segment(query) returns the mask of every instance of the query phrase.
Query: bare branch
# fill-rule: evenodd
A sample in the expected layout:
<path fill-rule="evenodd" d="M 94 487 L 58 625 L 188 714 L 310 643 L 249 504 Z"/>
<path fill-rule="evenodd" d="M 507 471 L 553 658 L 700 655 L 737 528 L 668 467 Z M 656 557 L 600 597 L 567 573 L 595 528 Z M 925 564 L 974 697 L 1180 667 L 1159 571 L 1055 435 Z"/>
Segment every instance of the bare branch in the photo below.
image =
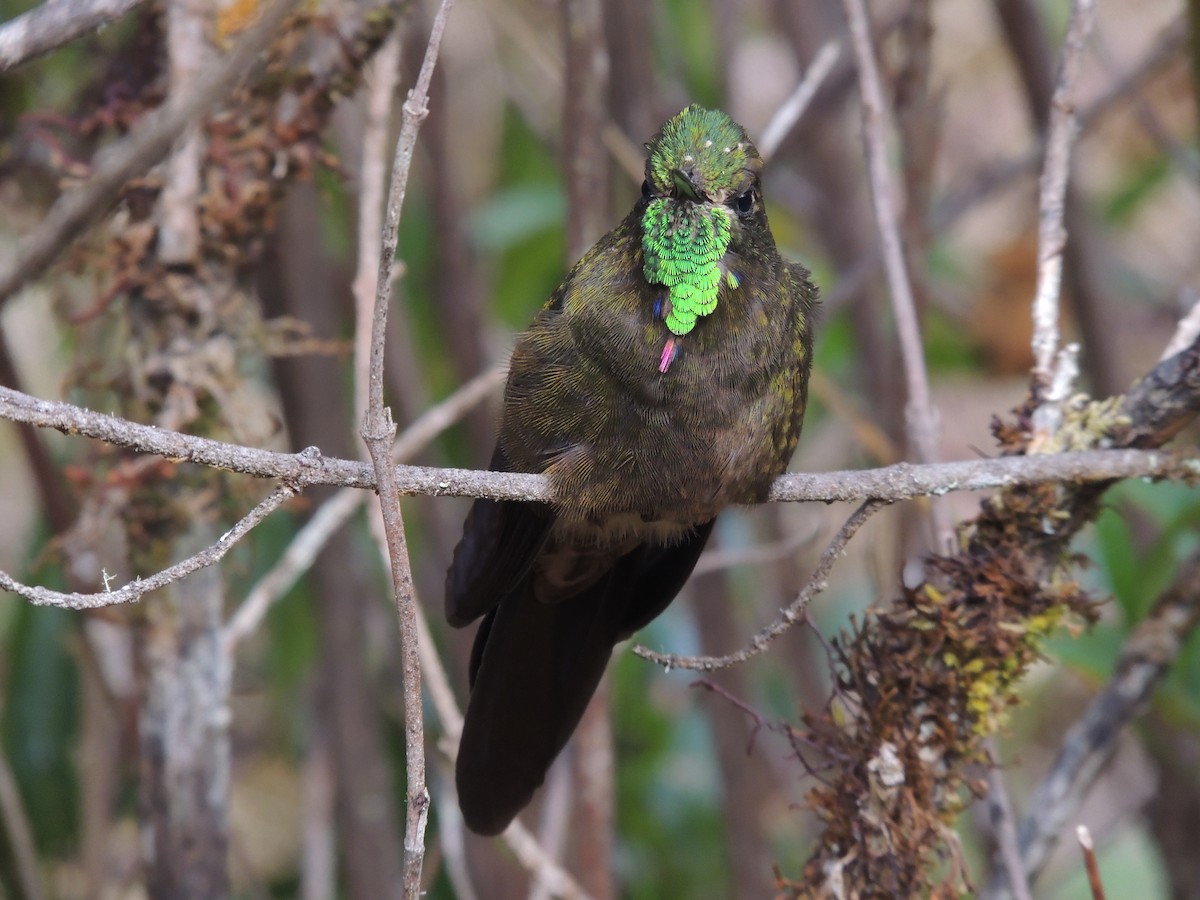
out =
<path fill-rule="evenodd" d="M 442 0 L 434 19 L 427 48 L 415 86 L 409 93 L 403 108 L 402 124 L 394 155 L 379 261 L 371 336 L 367 412 L 360 432 L 373 462 L 390 560 L 390 568 L 399 622 L 405 704 L 406 779 L 407 811 L 404 845 L 405 872 L 404 896 L 413 900 L 420 895 L 429 799 L 426 780 L 420 661 L 416 602 L 395 474 L 390 455 L 397 429 L 383 401 L 383 378 L 387 317 L 392 295 L 392 273 L 398 237 L 398 228 L 419 127 L 428 114 L 428 94 L 452 0 Z"/>
<path fill-rule="evenodd" d="M 1187 348 L 1200 336 L 1200 291 L 1193 291 L 1194 302 L 1190 310 L 1179 322 L 1175 332 L 1164 349 L 1159 360 L 1165 360 Z"/>
<path fill-rule="evenodd" d="M 974 491 L 1055 481 L 1096 482 L 1138 477 L 1184 479 L 1196 476 L 1198 452 L 1189 448 L 1177 451 L 1121 449 L 1083 451 L 948 462 L 922 465 L 903 463 L 876 469 L 784 474 L 774 484 L 767 500 L 780 502 L 881 500 L 891 502 L 958 491 Z M 156 454 L 177 462 L 191 462 L 262 478 L 279 478 L 307 485 L 321 484 L 374 490 L 376 478 L 369 464 L 321 455 L 315 447 L 293 454 L 262 450 L 142 425 L 56 401 L 44 401 L 0 385 L 0 418 L 87 436 L 141 452 Z M 401 494 L 474 497 L 528 501 L 551 501 L 547 480 L 541 475 L 399 465 L 395 470 L 395 487 Z"/>
<path fill-rule="evenodd" d="M 284 18 L 296 4 L 298 0 L 277 0 L 264 11 L 260 20 L 247 31 L 230 54 L 206 68 L 192 83 L 189 89 L 174 94 L 166 104 L 144 118 L 128 137 L 105 149 L 98 157 L 92 174 L 84 184 L 60 196 L 36 229 L 19 247 L 10 268 L 0 271 L 0 307 L 24 284 L 44 271 L 85 228 L 111 205 L 127 180 L 161 160 L 184 130 L 206 109 L 223 98 L 257 61 L 261 52 L 276 35 Z"/>
<path fill-rule="evenodd" d="M 537 874 L 539 884 L 552 895 L 562 897 L 568 900 L 589 900 L 589 896 L 547 852 L 528 830 L 518 820 L 514 820 L 503 833 L 503 838 L 526 869 Z"/>
<path fill-rule="evenodd" d="M 24 597 L 36 605 L 50 605 L 78 610 L 91 609 L 138 601 L 144 594 L 180 580 L 196 571 L 215 564 L 251 530 L 282 504 L 298 494 L 303 485 L 292 482 L 285 482 L 279 486 L 265 499 L 230 529 L 212 546 L 150 577 L 136 580 L 117 590 L 86 594 L 82 593 L 63 593 L 40 587 L 21 584 L 6 573 L 0 571 L 0 587 Z"/>
<path fill-rule="evenodd" d="M 272 604 L 286 593 L 313 564 L 327 542 L 364 502 L 368 495 L 364 492 L 345 488 L 323 503 L 296 534 L 274 564 L 257 582 L 224 627 L 222 638 L 223 652 L 231 656 L 238 643 L 257 630 Z"/>
<path fill-rule="evenodd" d="M 822 46 L 813 59 L 797 87 L 778 109 L 762 132 L 757 144 L 760 153 L 764 160 L 769 160 L 802 116 L 837 61 L 841 50 L 840 42 L 832 39 Z"/>
<path fill-rule="evenodd" d="M 888 165 L 888 153 L 884 122 L 885 105 L 880 78 L 871 42 L 868 16 L 863 0 L 842 0 L 851 26 L 850 31 L 858 68 L 865 146 L 876 218 L 904 365 L 908 396 L 907 426 L 909 436 L 918 459 L 925 464 L 938 460 L 938 414 L 931 397 L 915 300 L 907 270 L 894 201 L 894 187 Z M 936 536 L 948 535 L 949 527 L 937 504 L 933 504 L 933 525 Z"/>
<path fill-rule="evenodd" d="M 658 653 L 640 645 L 635 646 L 634 653 L 667 669 L 678 668 L 705 671 L 713 671 L 742 663 L 763 652 L 772 641 L 803 620 L 808 606 L 812 599 L 827 587 L 827 578 L 835 563 L 852 537 L 872 514 L 887 504 L 880 501 L 868 500 L 846 522 L 823 553 L 818 566 L 809 580 L 789 606 L 783 611 L 781 616 L 753 637 L 747 646 L 733 653 L 717 657 L 707 656 L 687 656 Z"/>
<path fill-rule="evenodd" d="M 3 826 L 7 841 L 13 856 L 16 880 L 22 895 L 30 900 L 44 900 L 48 896 L 44 884 L 32 829 L 16 778 L 4 749 L 0 747 L 0 822 Z"/>
<path fill-rule="evenodd" d="M 1196 455 L 1190 449 L 1178 451 L 1105 450 L 1009 457 L 919 465 L 903 463 L 877 469 L 806 474 L 794 473 L 780 476 L 767 498 L 772 501 L 855 501 L 869 498 L 891 502 L 922 496 L 936 496 L 959 490 L 985 490 L 1010 486 L 1061 481 L 1084 483 L 1140 476 L 1134 470 L 1153 471 L 1150 477 L 1191 477 L 1197 466 Z"/>
<path fill-rule="evenodd" d="M 1036 386 L 1045 390 L 1051 384 L 1058 347 L 1058 323 L 1064 247 L 1067 240 L 1063 223 L 1071 151 L 1077 130 L 1074 103 L 1075 84 L 1082 62 L 1082 51 L 1094 19 L 1094 0 L 1073 0 L 1067 34 L 1051 107 L 1039 202 L 1039 256 L 1037 286 L 1033 306 L 1034 333 L 1032 343 L 1035 360 L 1034 377 Z"/>
<path fill-rule="evenodd" d="M 0 26 L 0 73 L 47 53 L 120 17 L 140 4 L 144 0 L 47 0 L 43 4 Z"/>
<path fill-rule="evenodd" d="M 42 400 L 0 385 L 0 418 L 56 429 L 66 434 L 79 434 L 132 450 L 158 455 L 177 462 L 190 462 L 258 477 L 294 479 L 304 478 L 306 484 L 333 484 L 374 489 L 375 483 L 368 464 L 323 458 L 317 448 L 309 448 L 297 454 L 277 453 L 180 433 L 157 427 L 139 424 L 117 417 L 94 412 L 63 402 Z"/>
<path fill-rule="evenodd" d="M 1076 831 L 1083 856 L 1089 884 L 1094 900 L 1105 900 L 1105 894 L 1095 852 L 1095 846 L 1089 829 L 1084 825 L 1078 825 Z"/>
<path fill-rule="evenodd" d="M 1002 862 L 1015 900 L 1033 900 L 1019 849 L 1015 818 L 1007 785 L 999 765 L 999 756 L 994 739 L 989 737 L 986 742 L 987 752 L 993 763 L 988 773 L 988 785 L 986 801 L 989 819 Z"/>

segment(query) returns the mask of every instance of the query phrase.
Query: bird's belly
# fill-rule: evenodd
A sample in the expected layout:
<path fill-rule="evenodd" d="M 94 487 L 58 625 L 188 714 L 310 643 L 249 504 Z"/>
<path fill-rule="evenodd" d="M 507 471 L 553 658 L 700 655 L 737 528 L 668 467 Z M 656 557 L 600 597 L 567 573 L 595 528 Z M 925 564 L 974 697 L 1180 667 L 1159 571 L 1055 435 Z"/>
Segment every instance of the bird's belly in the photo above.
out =
<path fill-rule="evenodd" d="M 700 414 L 695 408 L 667 415 L 624 416 L 613 428 L 620 433 L 574 443 L 546 469 L 557 502 L 557 533 L 582 543 L 611 546 L 633 540 L 671 545 L 690 529 L 710 520 L 729 505 L 761 501 L 773 478 L 785 468 L 788 456 L 776 446 L 772 424 L 780 415 L 771 397 L 757 401 L 744 399 L 736 405 L 710 404 Z"/>

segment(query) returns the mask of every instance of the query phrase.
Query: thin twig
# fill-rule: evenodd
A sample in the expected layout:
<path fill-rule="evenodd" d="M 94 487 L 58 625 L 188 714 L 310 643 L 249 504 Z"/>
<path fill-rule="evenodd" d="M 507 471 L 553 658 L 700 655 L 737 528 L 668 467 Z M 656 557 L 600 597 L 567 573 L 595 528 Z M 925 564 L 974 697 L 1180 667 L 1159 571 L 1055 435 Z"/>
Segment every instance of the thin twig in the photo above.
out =
<path fill-rule="evenodd" d="M 514 820 L 503 833 L 503 837 L 521 864 L 529 871 L 537 874 L 537 880 L 542 889 L 566 900 L 590 900 L 589 896 L 546 851 L 529 830 L 517 820 Z"/>
<path fill-rule="evenodd" d="M 158 199 L 156 250 L 160 262 L 166 266 L 195 265 L 201 245 L 200 201 L 206 143 L 202 122 L 198 119 L 187 127 L 177 141 L 164 166 L 163 186 Z M 210 21 L 205 10 L 190 0 L 170 0 L 166 12 L 166 39 L 168 54 L 169 89 L 172 94 L 183 90 L 195 80 L 216 53 L 205 35 Z"/>
<path fill-rule="evenodd" d="M 383 407 L 383 377 L 386 316 L 391 297 L 396 236 L 384 226 L 385 212 L 390 224 L 398 222 L 408 172 L 392 172 L 391 190 L 385 201 L 390 114 L 398 80 L 401 45 L 400 32 L 394 28 L 365 76 L 367 98 L 360 167 L 361 187 L 358 208 L 358 266 L 352 285 L 355 305 L 353 374 L 354 378 L 354 411 L 371 460 L 386 460 L 396 434 L 390 410 Z M 414 641 L 418 647 L 424 642 L 412 623 L 415 604 L 403 519 L 395 491 L 387 486 L 386 465 L 381 465 L 379 502 L 367 507 L 368 528 L 385 568 L 391 574 L 400 640 L 406 747 L 406 815 L 402 883 L 403 897 L 412 899 L 419 894 L 429 796 L 426 785 L 421 665 L 414 661 Z M 380 266 L 385 254 L 389 264 Z M 405 109 L 406 128 L 410 114 Z"/>
<path fill-rule="evenodd" d="M 392 277 L 399 222 L 407 188 L 407 182 L 420 125 L 428 115 L 428 94 L 447 19 L 454 0 L 442 0 L 434 19 L 419 75 L 403 106 L 403 118 L 392 167 L 381 246 L 372 323 L 367 413 L 360 432 L 373 461 L 390 560 L 390 567 L 399 623 L 405 705 L 405 723 L 407 812 L 404 845 L 405 875 L 404 896 L 413 900 L 419 896 L 429 802 L 426 778 L 417 610 L 402 516 L 390 453 L 397 429 L 383 400 L 383 378 L 387 317 L 392 295 Z"/>
<path fill-rule="evenodd" d="M 64 45 L 117 19 L 140 4 L 144 0 L 46 0 L 41 5 L 0 26 L 0 73 L 13 68 Z"/>
<path fill-rule="evenodd" d="M 1034 331 L 1032 345 L 1035 360 L 1034 375 L 1035 389 L 1048 389 L 1051 385 L 1058 348 L 1058 324 L 1064 248 L 1067 237 L 1063 223 L 1071 152 L 1077 129 L 1074 104 L 1075 83 L 1082 64 L 1082 52 L 1094 19 L 1094 0 L 1073 0 L 1068 28 L 1051 107 L 1039 201 L 1038 275 L 1033 308 Z"/>
<path fill-rule="evenodd" d="M 763 652 L 772 641 L 804 620 L 807 607 L 814 597 L 826 588 L 828 575 L 850 539 L 875 512 L 887 504 L 876 500 L 869 500 L 857 509 L 845 523 L 823 553 L 816 569 L 809 580 L 779 618 L 755 635 L 744 648 L 722 656 L 684 656 L 677 654 L 655 652 L 641 645 L 635 646 L 633 652 L 642 658 L 669 669 L 676 668 L 706 671 L 714 671 L 742 663 Z"/>
<path fill-rule="evenodd" d="M 755 566 L 759 567 L 792 557 L 799 548 L 815 542 L 819 532 L 815 529 L 811 531 L 795 531 L 778 540 L 741 547 L 709 549 L 702 553 L 693 571 L 694 576 L 700 575 L 742 566 Z"/>
<path fill-rule="evenodd" d="M 1200 335 L 1200 291 L 1193 291 L 1194 302 L 1189 312 L 1180 320 L 1173 335 L 1164 349 L 1159 361 L 1165 360 L 1189 347 Z"/>
<path fill-rule="evenodd" d="M 1008 883 L 1015 900 L 1033 900 L 1021 858 L 1017 836 L 1016 823 L 1009 793 L 999 762 L 999 757 L 995 742 L 991 737 L 985 742 L 992 765 L 988 772 L 987 804 L 989 819 L 1002 862 L 1008 877 Z"/>
<path fill-rule="evenodd" d="M 763 130 L 756 146 L 764 160 L 769 160 L 806 111 L 815 95 L 836 63 L 841 51 L 840 41 L 830 40 L 823 45 L 813 59 L 793 93 L 781 105 Z"/>
<path fill-rule="evenodd" d="M 258 581 L 223 628 L 222 643 L 224 652 L 231 656 L 239 642 L 256 631 L 274 602 L 283 596 L 313 564 L 327 542 L 364 502 L 368 495 L 362 491 L 345 488 L 323 503 L 296 534 L 272 566 Z"/>
<path fill-rule="evenodd" d="M 200 552 L 145 579 L 140 578 L 116 590 L 93 593 L 63 593 L 36 586 L 24 585 L 0 570 L 0 587 L 24 597 L 36 605 L 48 605 L 78 610 L 93 609 L 137 601 L 146 593 L 179 581 L 196 571 L 215 564 L 250 531 L 285 502 L 298 494 L 303 485 L 292 482 L 285 482 L 219 538 L 216 543 Z"/>
<path fill-rule="evenodd" d="M 29 900 L 44 900 L 48 896 L 40 869 L 39 859 L 31 825 L 16 779 L 4 749 L 0 747 L 0 822 L 3 826 L 9 848 L 13 856 L 16 880 L 22 895 Z"/>
<path fill-rule="evenodd" d="M 367 96 L 360 165 L 357 231 L 358 260 L 352 288 L 355 304 L 354 358 L 354 409 L 358 421 L 362 421 L 368 411 L 371 350 L 372 313 L 376 294 L 380 252 L 379 236 L 383 226 L 387 142 L 393 102 L 399 75 L 401 44 L 399 31 L 394 29 L 368 68 L 364 79 Z"/>
<path fill-rule="evenodd" d="M 849 20 L 852 41 L 858 67 L 864 137 L 874 209 L 903 359 L 908 396 L 907 429 L 919 462 L 930 463 L 938 459 L 938 414 L 931 397 L 915 300 L 907 270 L 894 201 L 894 188 L 888 164 L 888 150 L 884 124 L 885 106 L 882 87 L 871 41 L 868 16 L 863 0 L 842 0 Z M 931 505 L 934 532 L 940 538 L 950 532 L 939 503 Z"/>
<path fill-rule="evenodd" d="M 1077 826 L 1076 832 L 1083 856 L 1089 884 L 1094 900 L 1105 900 L 1105 894 L 1095 852 L 1094 842 L 1087 826 L 1082 824 Z"/>
<path fill-rule="evenodd" d="M 258 60 L 261 52 L 278 33 L 282 22 L 298 0 L 277 0 L 264 11 L 260 20 L 247 31 L 230 54 L 207 67 L 194 81 L 188 90 L 174 93 L 165 105 L 146 116 L 127 137 L 98 154 L 94 170 L 84 184 L 60 196 L 28 239 L 23 241 L 14 256 L 14 263 L 6 270 L 0 270 L 0 307 L 23 285 L 43 272 L 89 224 L 112 204 L 127 180 L 163 159 L 179 135 L 207 108 L 223 99 Z"/>

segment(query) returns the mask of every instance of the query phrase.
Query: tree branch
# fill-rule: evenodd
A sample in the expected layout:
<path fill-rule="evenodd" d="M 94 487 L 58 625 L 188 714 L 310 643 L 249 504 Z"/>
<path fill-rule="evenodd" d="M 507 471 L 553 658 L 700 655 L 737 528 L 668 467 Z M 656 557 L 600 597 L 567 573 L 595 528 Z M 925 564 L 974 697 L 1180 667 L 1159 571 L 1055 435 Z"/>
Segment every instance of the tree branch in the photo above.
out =
<path fill-rule="evenodd" d="M 42 5 L 23 14 L 0 26 L 0 73 L 18 66 L 105 25 L 139 5 L 144 0 L 47 0 Z"/>
<path fill-rule="evenodd" d="M 842 0 L 849 20 L 852 44 L 857 61 L 865 148 L 875 215 L 903 360 L 908 397 L 907 431 L 918 461 L 930 464 L 938 459 L 938 413 L 931 396 L 915 299 L 907 270 L 894 199 L 895 192 L 888 166 L 888 150 L 884 124 L 885 106 L 878 68 L 871 41 L 868 16 L 863 0 Z M 937 503 L 931 506 L 934 534 L 940 540 L 949 533 L 949 525 Z"/>
<path fill-rule="evenodd" d="M 779 618 L 755 635 L 747 645 L 738 651 L 721 656 L 684 656 L 677 654 L 655 652 L 640 644 L 634 647 L 634 654 L 668 669 L 675 668 L 705 671 L 714 671 L 742 663 L 763 652 L 772 641 L 800 622 L 804 621 L 806 610 L 813 598 L 827 587 L 827 579 L 836 561 L 840 557 L 851 538 L 872 515 L 886 504 L 877 500 L 867 500 L 845 523 L 821 556 L 818 566 L 809 580 Z"/>
<path fill-rule="evenodd" d="M 404 897 L 414 900 L 420 895 L 425 833 L 429 804 L 426 775 L 417 612 L 410 564 L 391 453 L 397 429 L 382 397 L 387 317 L 392 295 L 392 273 L 398 238 L 398 228 L 419 127 L 428 114 L 428 94 L 452 0 L 443 0 L 435 16 L 419 76 L 403 107 L 403 117 L 392 169 L 379 263 L 371 336 L 367 413 L 360 432 L 373 462 L 389 555 L 392 580 L 399 623 L 405 705 L 405 724 L 407 813 L 404 846 L 405 868 Z"/>
<path fill-rule="evenodd" d="M 805 112 L 837 61 L 841 51 L 840 41 L 832 40 L 824 44 L 813 59 L 796 88 L 776 111 L 762 133 L 756 146 L 764 160 L 769 160 Z"/>
<path fill-rule="evenodd" d="M 1067 237 L 1063 224 L 1071 151 L 1077 131 L 1074 103 L 1075 82 L 1082 64 L 1082 50 L 1090 32 L 1094 15 L 1094 0 L 1073 0 L 1066 39 L 1051 106 L 1039 200 L 1038 278 L 1033 307 L 1034 333 L 1032 343 L 1035 359 L 1034 377 L 1037 388 L 1044 393 L 1051 388 L 1058 348 L 1058 323 L 1064 249 Z"/>
<path fill-rule="evenodd" d="M 773 502 L 828 502 L 876 499 L 891 502 L 958 491 L 975 491 L 1056 481 L 1101 482 L 1136 477 L 1186 479 L 1200 475 L 1200 452 L 1189 448 L 1172 451 L 1127 449 L 1078 451 L 925 464 L 902 463 L 875 469 L 785 474 L 777 479 L 767 499 Z M 117 446 L 161 456 L 175 462 L 190 462 L 261 478 L 280 478 L 307 486 L 320 484 L 374 490 L 377 482 L 370 464 L 321 455 L 316 447 L 294 454 L 263 450 L 143 425 L 62 402 L 42 400 L 0 385 L 0 418 L 94 438 Z M 453 496 L 545 502 L 552 499 L 546 479 L 541 475 L 399 465 L 394 470 L 396 490 L 403 495 Z M 1137 391 L 1170 390 L 1174 382 L 1157 380 L 1140 383 Z M 1176 400 L 1186 401 L 1194 387 L 1184 383 L 1177 388 L 1188 395 Z"/>
<path fill-rule="evenodd" d="M 4 572 L 0 571 L 0 587 L 24 597 L 36 605 L 50 605 L 78 610 L 91 609 L 138 601 L 144 594 L 178 581 L 198 570 L 216 564 L 247 534 L 277 508 L 300 492 L 304 486 L 303 482 L 289 481 L 280 485 L 250 512 L 220 537 L 217 543 L 186 559 L 145 579 L 138 579 L 117 590 L 94 593 L 64 593 L 20 583 Z"/>

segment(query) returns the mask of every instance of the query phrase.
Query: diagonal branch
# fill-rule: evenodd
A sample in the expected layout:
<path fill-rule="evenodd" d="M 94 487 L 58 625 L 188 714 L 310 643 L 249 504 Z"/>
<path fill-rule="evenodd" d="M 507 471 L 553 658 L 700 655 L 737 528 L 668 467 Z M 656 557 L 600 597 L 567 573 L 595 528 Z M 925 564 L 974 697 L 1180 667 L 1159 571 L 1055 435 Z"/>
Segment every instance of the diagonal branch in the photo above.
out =
<path fill-rule="evenodd" d="M 300 482 L 289 482 L 282 484 L 224 534 L 215 544 L 184 560 L 145 579 L 139 578 L 117 590 L 87 594 L 79 593 L 63 593 L 40 587 L 24 585 L 0 570 L 0 587 L 25 597 L 36 605 L 50 605 L 78 610 L 91 609 L 138 601 L 144 594 L 178 581 L 203 568 L 216 564 L 247 534 L 284 503 L 298 494 L 304 485 Z"/>
<path fill-rule="evenodd" d="M 881 501 L 869 500 L 857 509 L 842 527 L 822 554 L 818 566 L 809 580 L 779 618 L 755 635 L 747 645 L 738 651 L 721 656 L 688 656 L 659 653 L 640 645 L 634 647 L 634 654 L 667 669 L 676 668 L 705 671 L 714 671 L 742 663 L 764 651 L 771 642 L 800 622 L 804 621 L 807 608 L 813 598 L 827 587 L 827 579 L 834 565 L 851 539 L 872 515 L 886 504 Z"/>
<path fill-rule="evenodd" d="M 144 0 L 46 0 L 41 5 L 0 26 L 0 72 L 14 68 L 106 25 L 141 4 Z"/>

